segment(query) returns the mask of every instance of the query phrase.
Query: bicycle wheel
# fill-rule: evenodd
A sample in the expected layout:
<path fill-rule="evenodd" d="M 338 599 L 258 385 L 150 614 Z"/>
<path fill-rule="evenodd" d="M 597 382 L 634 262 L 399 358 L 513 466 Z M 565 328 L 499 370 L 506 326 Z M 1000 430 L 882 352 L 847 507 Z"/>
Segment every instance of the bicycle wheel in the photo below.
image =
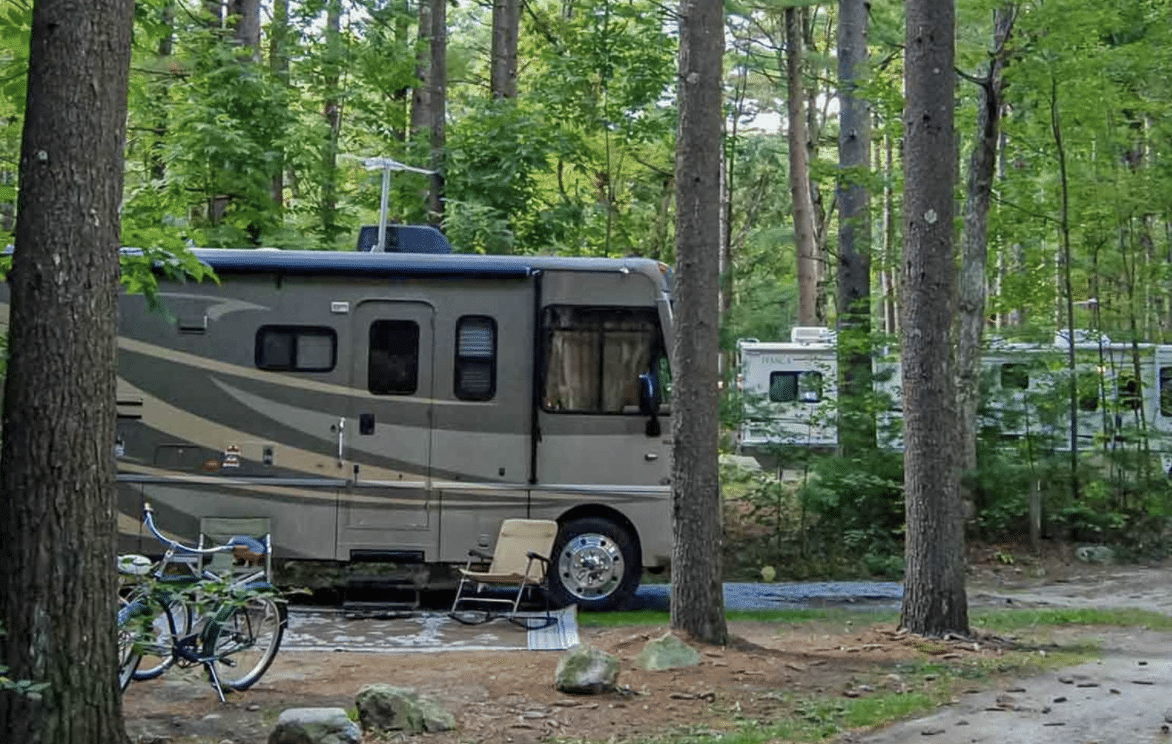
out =
<path fill-rule="evenodd" d="M 132 673 L 132 678 L 137 681 L 155 679 L 164 673 L 175 662 L 172 650 L 174 640 L 190 633 L 192 622 L 191 611 L 183 597 L 177 595 L 170 598 L 166 605 L 157 603 L 152 607 L 154 614 L 146 631 L 146 636 L 139 644 L 141 656 L 137 669 Z"/>
<path fill-rule="evenodd" d="M 245 690 L 257 682 L 263 675 L 274 659 L 279 647 L 287 621 L 287 607 L 284 603 L 267 596 L 254 596 L 245 600 L 242 604 L 224 608 L 210 621 L 203 634 L 202 656 L 207 659 L 209 679 L 215 684 L 217 677 L 222 688 L 230 690 Z"/>
<path fill-rule="evenodd" d="M 145 602 L 140 598 L 123 604 L 119 609 L 117 616 L 118 654 L 118 683 L 120 692 L 128 687 L 141 660 L 141 651 L 138 643 L 141 636 L 141 622 L 142 614 L 148 611 Z"/>

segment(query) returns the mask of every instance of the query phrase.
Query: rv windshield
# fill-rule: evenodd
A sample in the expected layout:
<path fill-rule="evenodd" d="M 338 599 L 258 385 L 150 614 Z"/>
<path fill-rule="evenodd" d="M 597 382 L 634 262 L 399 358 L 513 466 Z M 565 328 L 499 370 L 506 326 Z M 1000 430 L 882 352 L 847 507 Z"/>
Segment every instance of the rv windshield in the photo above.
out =
<path fill-rule="evenodd" d="M 639 413 L 638 376 L 646 372 L 658 372 L 664 355 L 656 308 L 551 306 L 545 309 L 543 324 L 545 343 L 545 372 L 542 406 L 547 411 L 585 413 Z"/>

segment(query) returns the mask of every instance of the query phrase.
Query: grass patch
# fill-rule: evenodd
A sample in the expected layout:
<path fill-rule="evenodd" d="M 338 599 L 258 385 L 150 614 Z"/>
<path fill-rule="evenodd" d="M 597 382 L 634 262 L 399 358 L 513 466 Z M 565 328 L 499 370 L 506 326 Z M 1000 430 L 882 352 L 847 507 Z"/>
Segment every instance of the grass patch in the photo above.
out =
<path fill-rule="evenodd" d="M 1134 609 L 1059 608 L 1055 609 L 1015 609 L 974 611 L 970 616 L 971 627 L 992 631 L 1006 631 L 1030 629 L 1042 626 L 1055 626 L 1074 625 L 1099 626 L 1143 627 L 1155 630 L 1172 631 L 1172 617 L 1153 611 Z"/>
<path fill-rule="evenodd" d="M 846 624 L 852 623 L 869 625 L 897 622 L 899 615 L 892 611 L 877 611 L 826 609 L 779 609 L 775 610 L 731 610 L 726 612 L 726 620 L 730 622 L 771 622 L 783 625 L 793 625 L 811 622 L 836 622 Z M 577 615 L 578 625 L 588 627 L 609 627 L 651 625 L 661 625 L 670 623 L 670 613 L 665 610 L 636 610 L 632 611 L 614 611 L 602 613 L 581 613 Z"/>

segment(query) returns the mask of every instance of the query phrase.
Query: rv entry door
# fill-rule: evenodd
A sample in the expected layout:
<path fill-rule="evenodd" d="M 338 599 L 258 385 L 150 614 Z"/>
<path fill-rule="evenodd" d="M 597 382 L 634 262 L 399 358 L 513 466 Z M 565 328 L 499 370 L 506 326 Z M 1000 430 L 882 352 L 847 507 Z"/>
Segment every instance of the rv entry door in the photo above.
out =
<path fill-rule="evenodd" d="M 351 393 L 340 450 L 351 482 L 339 501 L 337 552 L 338 560 L 372 559 L 402 562 L 424 560 L 434 548 L 432 518 L 428 501 L 430 489 L 430 426 L 433 402 L 434 356 L 434 310 L 428 303 L 377 299 L 360 301 L 352 311 Z"/>

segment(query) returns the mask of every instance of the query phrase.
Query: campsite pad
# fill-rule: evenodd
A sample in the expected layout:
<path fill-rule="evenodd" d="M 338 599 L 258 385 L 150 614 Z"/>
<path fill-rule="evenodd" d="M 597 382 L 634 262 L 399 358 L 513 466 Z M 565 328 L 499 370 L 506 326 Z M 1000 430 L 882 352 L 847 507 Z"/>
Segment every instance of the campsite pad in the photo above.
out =
<path fill-rule="evenodd" d="M 420 611 L 403 616 L 369 617 L 350 617 L 341 610 L 317 608 L 292 608 L 281 650 L 376 652 L 374 653 L 503 650 L 564 650 L 579 643 L 575 605 L 551 612 L 558 622 L 545 628 L 530 631 L 500 617 L 480 625 L 466 625 L 451 618 L 446 612 Z M 541 618 L 544 613 L 518 613 L 526 617 Z"/>

